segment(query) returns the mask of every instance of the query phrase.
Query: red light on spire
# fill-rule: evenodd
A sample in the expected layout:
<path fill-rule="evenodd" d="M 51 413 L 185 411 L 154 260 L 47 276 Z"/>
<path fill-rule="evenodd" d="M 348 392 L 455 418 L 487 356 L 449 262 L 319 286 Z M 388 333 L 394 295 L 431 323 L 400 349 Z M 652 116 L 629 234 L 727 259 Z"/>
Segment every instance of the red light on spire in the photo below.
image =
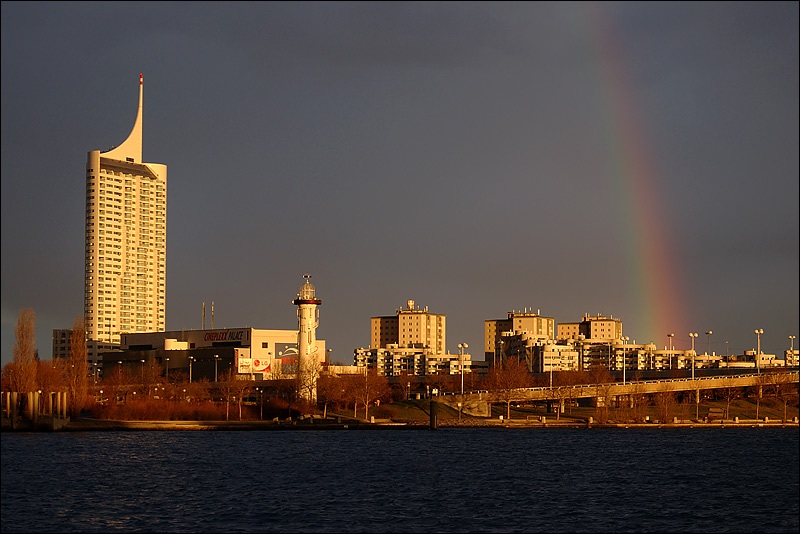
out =
<path fill-rule="evenodd" d="M 140 73 L 140 85 L 143 85 L 143 75 L 144 74 Z"/>

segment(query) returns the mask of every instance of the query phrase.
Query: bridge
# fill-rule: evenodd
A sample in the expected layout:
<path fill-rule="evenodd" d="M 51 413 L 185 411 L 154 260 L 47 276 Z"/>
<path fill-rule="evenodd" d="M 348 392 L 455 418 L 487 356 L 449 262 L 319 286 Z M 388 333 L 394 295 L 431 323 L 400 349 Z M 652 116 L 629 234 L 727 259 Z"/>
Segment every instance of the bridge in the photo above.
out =
<path fill-rule="evenodd" d="M 799 371 L 771 371 L 763 373 L 750 373 L 731 375 L 709 376 L 690 378 L 672 378 L 591 384 L 564 385 L 520 388 L 499 392 L 491 392 L 487 390 L 465 392 L 464 394 L 447 394 L 437 397 L 437 401 L 457 409 L 460 405 L 466 413 L 474 415 L 484 415 L 488 413 L 488 402 L 531 402 L 586 398 L 601 398 L 606 399 L 623 396 L 689 391 L 698 392 L 702 390 L 731 388 L 758 387 L 760 395 L 764 387 L 799 383 L 800 375 Z"/>

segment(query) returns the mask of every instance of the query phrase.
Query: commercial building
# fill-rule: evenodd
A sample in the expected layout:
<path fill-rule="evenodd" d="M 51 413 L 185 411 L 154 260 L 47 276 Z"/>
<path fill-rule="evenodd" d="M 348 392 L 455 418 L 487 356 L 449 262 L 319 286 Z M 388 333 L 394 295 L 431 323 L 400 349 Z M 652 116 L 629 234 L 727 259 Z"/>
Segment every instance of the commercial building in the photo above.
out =
<path fill-rule="evenodd" d="M 166 243 L 167 165 L 142 162 L 142 122 L 143 78 L 140 73 L 137 111 L 132 131 L 121 144 L 105 151 L 95 150 L 88 152 L 86 172 L 85 267 L 84 317 L 90 361 L 97 361 L 99 352 L 119 344 L 123 334 L 129 332 L 163 332 L 165 328 L 166 304 Z"/>
<path fill-rule="evenodd" d="M 191 381 L 204 380 L 215 381 L 232 369 L 238 374 L 254 379 L 266 379 L 289 378 L 296 372 L 298 355 L 298 330 L 268 330 L 244 327 L 240 328 L 132 333 L 120 335 L 120 349 L 104 353 L 103 357 L 106 373 L 116 365 L 122 370 L 133 372 L 155 364 L 160 366 L 166 376 L 184 373 Z M 315 354 L 321 366 L 325 364 L 325 340 L 317 339 L 316 344 L 319 349 Z"/>

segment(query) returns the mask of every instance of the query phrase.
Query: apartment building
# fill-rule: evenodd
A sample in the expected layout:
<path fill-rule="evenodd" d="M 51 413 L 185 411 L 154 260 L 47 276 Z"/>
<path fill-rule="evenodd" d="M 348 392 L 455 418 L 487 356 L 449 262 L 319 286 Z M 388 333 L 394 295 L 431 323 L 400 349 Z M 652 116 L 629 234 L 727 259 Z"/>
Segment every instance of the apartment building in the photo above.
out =
<path fill-rule="evenodd" d="M 494 362 L 508 354 L 524 356 L 525 348 L 555 339 L 555 318 L 542 316 L 539 309 L 535 313 L 526 309 L 519 311 L 509 311 L 506 319 L 485 320 L 484 325 L 484 360 Z"/>
<path fill-rule="evenodd" d="M 371 318 L 371 348 L 386 348 L 390 345 L 396 345 L 400 347 L 419 348 L 427 349 L 432 353 L 444 353 L 446 345 L 446 319 L 445 315 L 429 313 L 427 305 L 423 310 L 415 306 L 415 300 L 407 300 L 407 308 L 398 308 L 394 316 L 380 316 Z"/>
<path fill-rule="evenodd" d="M 166 302 L 166 241 L 167 165 L 142 162 L 142 120 L 143 78 L 140 74 L 137 112 L 132 130 L 121 144 L 105 151 L 95 150 L 88 152 L 86 172 L 85 267 L 84 312 L 89 360 L 98 360 L 97 351 L 119 344 L 121 334 L 131 332 L 163 332 L 165 328 Z"/>

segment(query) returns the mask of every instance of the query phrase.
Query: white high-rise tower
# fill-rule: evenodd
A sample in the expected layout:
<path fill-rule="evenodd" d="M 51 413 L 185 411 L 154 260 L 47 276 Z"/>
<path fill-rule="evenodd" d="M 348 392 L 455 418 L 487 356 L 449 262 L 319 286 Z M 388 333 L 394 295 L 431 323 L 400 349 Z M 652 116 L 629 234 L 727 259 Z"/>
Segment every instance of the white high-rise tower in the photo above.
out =
<path fill-rule="evenodd" d="M 127 139 L 118 146 L 103 152 L 96 150 L 88 152 L 86 171 L 85 272 L 84 314 L 90 354 L 104 344 L 119 343 L 121 333 L 165 331 L 167 166 L 162 164 L 142 163 L 142 125 L 143 77 L 140 73 L 137 112 L 133 127 Z"/>
<path fill-rule="evenodd" d="M 299 293 L 293 303 L 298 306 L 297 314 L 298 320 L 298 360 L 297 371 L 298 393 L 304 400 L 312 402 L 316 400 L 317 384 L 320 368 L 320 359 L 316 339 L 316 329 L 319 323 L 319 312 L 318 308 L 323 302 L 315 296 L 315 287 L 309 282 L 311 274 L 304 274 L 305 282 L 301 285 Z"/>

